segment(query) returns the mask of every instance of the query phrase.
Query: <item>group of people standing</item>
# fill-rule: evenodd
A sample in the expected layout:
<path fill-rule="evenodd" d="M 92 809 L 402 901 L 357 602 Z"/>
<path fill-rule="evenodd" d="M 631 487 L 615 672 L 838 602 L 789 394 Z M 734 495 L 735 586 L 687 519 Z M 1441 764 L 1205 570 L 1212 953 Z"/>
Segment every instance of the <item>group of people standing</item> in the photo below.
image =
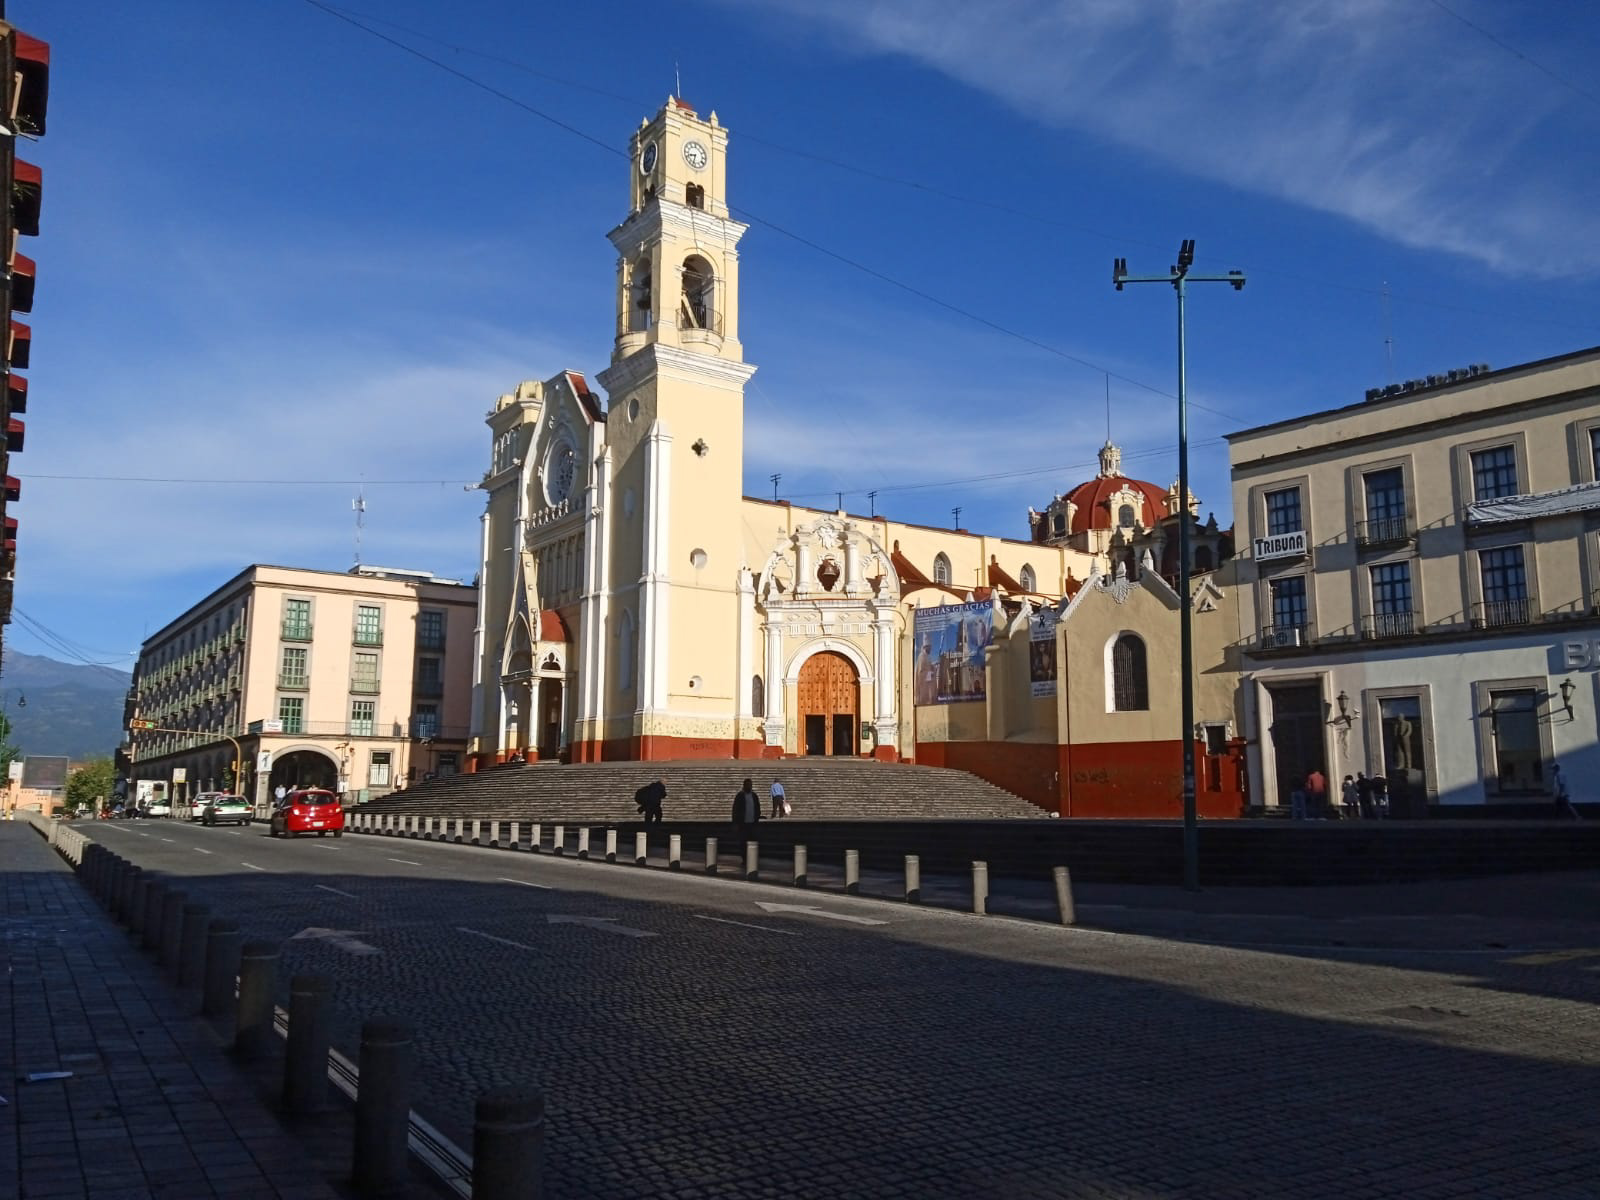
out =
<path fill-rule="evenodd" d="M 763 817 L 763 806 L 750 778 L 745 778 L 741 789 L 734 798 L 731 811 L 731 819 L 741 835 L 746 835 Z M 634 797 L 637 808 L 646 824 L 663 820 L 663 804 L 667 797 L 667 789 L 664 780 L 659 778 L 637 790 Z M 792 809 L 781 781 L 774 779 L 770 787 L 770 818 L 775 818 L 792 816 Z"/>
<path fill-rule="evenodd" d="M 1388 781 L 1380 777 L 1368 779 L 1362 771 L 1353 776 L 1345 775 L 1340 792 L 1340 814 L 1347 819 L 1362 818 L 1383 818 L 1389 815 Z M 1326 778 L 1319 769 L 1312 769 L 1302 786 L 1291 791 L 1291 819 L 1325 819 L 1334 813 L 1328 802 Z"/>

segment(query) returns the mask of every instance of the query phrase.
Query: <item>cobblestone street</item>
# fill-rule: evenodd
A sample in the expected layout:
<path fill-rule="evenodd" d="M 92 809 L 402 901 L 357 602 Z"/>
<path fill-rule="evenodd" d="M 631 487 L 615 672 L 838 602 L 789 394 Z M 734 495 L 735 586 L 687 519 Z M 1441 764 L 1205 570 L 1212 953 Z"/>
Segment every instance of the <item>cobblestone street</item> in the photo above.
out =
<path fill-rule="evenodd" d="M 467 1146 L 472 1096 L 498 1082 L 536 1081 L 548 1096 L 551 1196 L 1335 1197 L 1600 1197 L 1600 1135 L 1588 1107 L 1600 1064 L 1600 960 L 1580 941 L 1564 952 L 1400 947 L 1250 948 L 915 909 L 902 904 L 383 837 L 271 841 L 258 826 L 237 831 L 152 822 L 92 830 L 100 840 L 148 868 L 186 876 L 184 886 L 259 935 L 285 939 L 284 971 L 323 970 L 336 980 L 341 1049 L 353 1053 L 360 1019 L 383 1012 L 416 1021 L 422 1058 L 417 1110 Z"/>

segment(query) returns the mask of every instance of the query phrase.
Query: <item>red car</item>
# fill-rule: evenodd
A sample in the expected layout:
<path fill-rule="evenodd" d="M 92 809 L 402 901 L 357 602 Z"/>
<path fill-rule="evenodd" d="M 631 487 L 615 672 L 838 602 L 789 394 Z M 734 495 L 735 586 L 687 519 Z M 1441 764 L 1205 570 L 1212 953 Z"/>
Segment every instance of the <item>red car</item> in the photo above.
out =
<path fill-rule="evenodd" d="M 292 836 L 304 832 L 314 832 L 322 836 L 331 832 L 336 837 L 341 837 L 345 827 L 344 811 L 337 794 L 324 789 L 305 789 L 289 792 L 276 805 L 270 819 L 269 831 L 271 836 Z"/>

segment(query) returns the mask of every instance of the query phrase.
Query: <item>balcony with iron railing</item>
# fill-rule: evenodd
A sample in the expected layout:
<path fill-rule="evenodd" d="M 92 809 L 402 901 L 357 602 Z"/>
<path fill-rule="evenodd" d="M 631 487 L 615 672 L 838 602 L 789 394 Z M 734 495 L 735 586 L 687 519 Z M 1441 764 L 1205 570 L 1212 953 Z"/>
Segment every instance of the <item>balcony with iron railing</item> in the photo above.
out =
<path fill-rule="evenodd" d="M 443 632 L 434 632 L 419 630 L 416 637 L 416 649 L 420 651 L 441 652 L 445 649 L 445 638 Z"/>
<path fill-rule="evenodd" d="M 1502 628 L 1522 626 L 1536 622 L 1539 618 L 1531 597 L 1480 601 L 1474 605 L 1471 623 L 1474 628 Z"/>
<path fill-rule="evenodd" d="M 280 690 L 299 691 L 309 690 L 308 675 L 301 673 L 279 673 L 277 682 L 277 686 Z"/>
<path fill-rule="evenodd" d="M 1312 640 L 1312 631 L 1309 623 L 1264 625 L 1257 643 L 1256 649 L 1265 651 L 1284 650 L 1303 648 L 1310 645 Z"/>
<path fill-rule="evenodd" d="M 420 678 L 415 681 L 414 688 L 414 694 L 421 697 L 434 698 L 442 697 L 444 689 L 443 681 L 439 679 Z"/>
<path fill-rule="evenodd" d="M 419 740 L 446 741 L 464 741 L 470 736 L 470 728 L 466 725 L 441 725 L 436 718 L 424 716 L 413 716 L 409 723 L 409 733 L 412 738 Z"/>
<path fill-rule="evenodd" d="M 372 678 L 352 678 L 350 682 L 349 691 L 355 694 L 374 695 L 379 693 L 380 687 L 380 681 Z"/>
<path fill-rule="evenodd" d="M 1407 611 L 1368 614 L 1362 618 L 1362 637 L 1369 639 L 1386 639 L 1412 636 L 1421 630 L 1417 613 Z"/>
<path fill-rule="evenodd" d="M 1356 528 L 1356 543 L 1363 548 L 1373 548 L 1400 545 L 1410 542 L 1414 536 L 1408 517 L 1402 516 L 1380 517 L 1358 522 Z"/>
<path fill-rule="evenodd" d="M 311 641 L 313 634 L 312 622 L 284 621 L 281 628 L 281 639 L 287 641 Z"/>
<path fill-rule="evenodd" d="M 381 629 L 356 627 L 352 634 L 352 641 L 354 645 L 360 646 L 381 647 L 383 643 L 383 635 Z"/>

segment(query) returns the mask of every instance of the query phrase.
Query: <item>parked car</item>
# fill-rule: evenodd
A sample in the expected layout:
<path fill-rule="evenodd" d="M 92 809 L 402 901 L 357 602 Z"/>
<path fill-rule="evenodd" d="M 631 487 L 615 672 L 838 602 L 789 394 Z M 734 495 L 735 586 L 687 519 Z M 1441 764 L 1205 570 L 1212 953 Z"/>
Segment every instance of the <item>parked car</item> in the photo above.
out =
<path fill-rule="evenodd" d="M 253 816 L 252 806 L 245 797 L 234 794 L 213 792 L 203 794 L 196 798 L 196 806 L 191 813 L 191 819 L 197 817 L 204 825 L 211 826 L 224 823 L 250 824 Z M 200 802 L 204 799 L 203 808 Z"/>
<path fill-rule="evenodd" d="M 287 793 L 282 800 L 277 802 L 270 820 L 270 833 L 274 838 L 281 835 L 290 837 L 303 832 L 315 832 L 321 837 L 330 832 L 336 837 L 342 837 L 345 825 L 345 817 L 343 807 L 337 794 L 324 789 L 302 789 Z"/>
<path fill-rule="evenodd" d="M 159 817 L 171 818 L 172 810 L 170 799 L 163 797 L 154 797 L 145 805 L 143 810 L 145 815 L 152 818 Z"/>

